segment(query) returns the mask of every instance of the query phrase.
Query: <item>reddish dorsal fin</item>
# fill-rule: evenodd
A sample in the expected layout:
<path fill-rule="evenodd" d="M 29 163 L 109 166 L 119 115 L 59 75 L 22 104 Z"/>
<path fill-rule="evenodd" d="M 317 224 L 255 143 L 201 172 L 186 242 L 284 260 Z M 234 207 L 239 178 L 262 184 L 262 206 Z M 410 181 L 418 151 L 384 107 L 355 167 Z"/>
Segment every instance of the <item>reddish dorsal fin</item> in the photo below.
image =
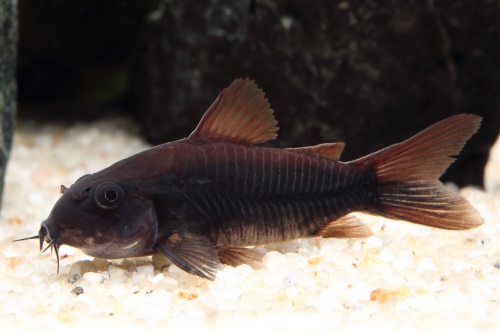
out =
<path fill-rule="evenodd" d="M 198 126 L 188 139 L 195 142 L 224 142 L 249 146 L 276 138 L 278 128 L 276 127 L 277 123 L 273 115 L 273 111 L 264 96 L 264 92 L 252 81 L 247 78 L 245 79 L 237 79 L 227 88 L 225 88 L 216 100 L 203 116 Z"/>
<path fill-rule="evenodd" d="M 332 160 L 339 160 L 341 154 L 345 145 L 344 143 L 325 143 L 314 146 L 308 147 L 290 148 L 289 150 L 299 153 L 318 158 L 320 157 Z"/>
<path fill-rule="evenodd" d="M 326 238 L 330 237 L 341 238 L 364 238 L 373 235 L 372 231 L 367 225 L 362 223 L 356 216 L 352 215 L 346 215 L 336 220 L 331 222 L 314 234 L 314 236 L 322 236 Z"/>

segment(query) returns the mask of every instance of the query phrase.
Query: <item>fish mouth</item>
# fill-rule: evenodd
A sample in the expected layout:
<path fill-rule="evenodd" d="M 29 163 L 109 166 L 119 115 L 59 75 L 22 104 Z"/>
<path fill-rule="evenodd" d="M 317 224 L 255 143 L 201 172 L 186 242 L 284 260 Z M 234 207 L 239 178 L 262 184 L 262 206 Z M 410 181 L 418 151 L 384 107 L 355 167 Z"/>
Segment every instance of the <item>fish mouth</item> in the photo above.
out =
<path fill-rule="evenodd" d="M 13 242 L 28 240 L 33 239 L 39 239 L 40 247 L 40 251 L 43 253 L 49 248 L 55 252 L 57 260 L 57 274 L 59 274 L 60 265 L 59 250 L 60 244 L 59 239 L 60 241 L 60 235 L 59 230 L 55 229 L 50 232 L 49 227 L 49 222 L 46 220 L 42 222 L 38 235 L 33 236 L 19 239 L 13 240 Z M 50 243 L 43 250 L 43 243 L 45 242 Z"/>
<path fill-rule="evenodd" d="M 59 274 L 60 262 L 59 253 L 60 241 L 59 243 L 60 238 L 60 234 L 57 229 L 50 230 L 50 222 L 46 220 L 42 222 L 39 232 L 40 249 L 43 253 L 49 248 L 55 252 L 57 260 L 57 274 Z M 49 243 L 42 251 L 44 241 Z"/>

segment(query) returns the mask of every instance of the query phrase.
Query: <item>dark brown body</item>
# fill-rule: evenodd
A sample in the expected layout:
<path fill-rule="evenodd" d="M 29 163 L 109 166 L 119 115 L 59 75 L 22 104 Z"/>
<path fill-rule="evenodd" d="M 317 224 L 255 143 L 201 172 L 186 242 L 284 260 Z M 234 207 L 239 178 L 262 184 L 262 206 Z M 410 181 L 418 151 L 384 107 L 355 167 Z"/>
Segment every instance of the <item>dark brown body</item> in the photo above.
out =
<path fill-rule="evenodd" d="M 193 144 L 188 139 L 160 146 L 122 161 L 100 172 L 116 174 L 116 169 L 132 167 L 134 177 L 141 179 L 137 190 L 145 196 L 154 199 L 159 228 L 165 234 L 175 233 L 178 227 L 172 221 L 173 214 L 181 217 L 188 213 L 192 222 L 197 214 L 196 223 L 190 222 L 189 233 L 208 235 L 217 246 L 247 246 L 294 239 L 315 234 L 328 223 L 353 211 L 359 211 L 374 204 L 374 176 L 367 176 L 356 166 L 336 161 L 304 155 L 293 150 L 252 147 L 223 143 Z M 189 203 L 182 205 L 171 201 L 174 196 Z"/>
<path fill-rule="evenodd" d="M 473 115 L 459 115 L 443 120 L 405 141 L 351 162 L 338 162 L 344 143 L 327 143 L 311 147 L 280 149 L 259 148 L 252 145 L 276 138 L 277 124 L 262 91 L 251 81 L 238 79 L 225 89 L 205 114 L 194 132 L 186 139 L 156 147 L 122 160 L 103 170 L 80 178 L 69 188 L 61 187 L 62 195 L 41 227 L 38 235 L 29 238 L 39 238 L 41 248 L 45 240 L 58 253 L 59 245 L 65 244 L 79 248 L 89 255 L 106 258 L 120 258 L 161 253 L 182 269 L 205 278 L 214 279 L 219 262 L 235 266 L 243 263 L 257 265 L 263 254 L 241 247 L 313 236 L 334 237 L 366 237 L 372 234 L 370 228 L 349 212 L 360 211 L 435 227 L 458 230 L 476 227 L 482 223 L 482 218 L 466 200 L 446 188 L 438 179 L 454 159 L 470 136 L 478 129 L 481 119 Z"/>

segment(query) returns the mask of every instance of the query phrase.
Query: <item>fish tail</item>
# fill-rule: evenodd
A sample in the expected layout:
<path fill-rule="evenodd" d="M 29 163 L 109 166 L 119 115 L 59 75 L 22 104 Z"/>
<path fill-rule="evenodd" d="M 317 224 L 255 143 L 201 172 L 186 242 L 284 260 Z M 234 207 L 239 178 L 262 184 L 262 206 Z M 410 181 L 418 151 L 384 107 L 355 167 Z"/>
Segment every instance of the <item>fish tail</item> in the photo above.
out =
<path fill-rule="evenodd" d="M 465 199 L 444 186 L 438 179 L 455 159 L 468 139 L 478 130 L 481 122 L 481 117 L 469 114 L 462 114 L 445 119 L 433 125 L 405 141 L 391 146 L 355 161 L 351 162 L 366 171 L 375 175 L 375 181 L 376 203 L 366 212 L 394 219 L 403 220 L 424 225 L 446 229 L 459 230 L 474 228 L 482 224 L 483 220 L 477 210 Z"/>

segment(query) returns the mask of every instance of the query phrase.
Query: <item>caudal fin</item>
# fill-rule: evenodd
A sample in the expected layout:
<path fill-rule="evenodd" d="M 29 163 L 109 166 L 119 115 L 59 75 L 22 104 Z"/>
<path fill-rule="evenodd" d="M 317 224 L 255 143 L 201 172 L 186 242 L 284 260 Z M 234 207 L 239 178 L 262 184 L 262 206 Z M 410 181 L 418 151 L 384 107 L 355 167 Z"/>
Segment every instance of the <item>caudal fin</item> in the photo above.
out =
<path fill-rule="evenodd" d="M 377 183 L 377 203 L 368 212 L 394 219 L 398 219 L 434 227 L 457 230 L 474 228 L 482 224 L 483 219 L 467 200 L 444 186 L 438 179 L 455 159 L 451 156 L 458 155 L 467 140 L 479 129 L 481 117 L 469 114 L 462 114 L 445 119 L 433 125 L 404 142 L 395 144 L 351 163 L 374 171 Z"/>

